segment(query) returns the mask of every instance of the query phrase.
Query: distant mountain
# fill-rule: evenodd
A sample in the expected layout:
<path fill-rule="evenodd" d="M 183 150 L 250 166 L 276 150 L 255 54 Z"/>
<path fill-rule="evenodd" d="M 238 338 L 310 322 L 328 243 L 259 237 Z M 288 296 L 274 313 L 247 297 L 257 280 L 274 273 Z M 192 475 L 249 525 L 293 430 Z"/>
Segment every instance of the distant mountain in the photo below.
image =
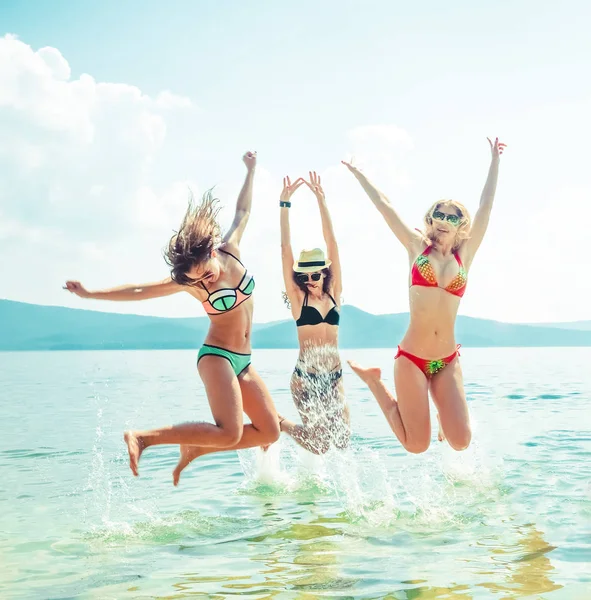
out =
<path fill-rule="evenodd" d="M 61 307 L 35 305 L 0 299 L 0 351 L 35 350 L 148 349 L 198 349 L 207 333 L 209 321 L 207 317 L 191 318 L 166 318 L 101 312 Z M 519 346 L 523 347 L 546 346 L 591 346 L 591 321 L 577 324 L 520 325 L 459 316 L 456 327 L 457 340 L 465 346 L 480 347 Z M 372 315 L 352 306 L 347 305 L 342 308 L 340 343 L 341 348 L 394 348 L 402 337 L 408 325 L 409 314 Z M 290 320 L 253 325 L 253 348 L 297 348 L 296 324 Z"/>
<path fill-rule="evenodd" d="M 574 330 L 587 331 L 591 331 L 591 319 L 586 321 L 565 322 L 551 323 L 542 323 L 530 324 L 534 326 L 545 327 Z"/>
<path fill-rule="evenodd" d="M 175 319 L 101 312 L 52 306 L 43 306 L 4 300 L 0 300 L 0 350 L 56 350 L 124 348 L 129 349 L 152 348 L 195 348 L 197 340 L 203 339 L 208 327 L 208 317 Z"/>

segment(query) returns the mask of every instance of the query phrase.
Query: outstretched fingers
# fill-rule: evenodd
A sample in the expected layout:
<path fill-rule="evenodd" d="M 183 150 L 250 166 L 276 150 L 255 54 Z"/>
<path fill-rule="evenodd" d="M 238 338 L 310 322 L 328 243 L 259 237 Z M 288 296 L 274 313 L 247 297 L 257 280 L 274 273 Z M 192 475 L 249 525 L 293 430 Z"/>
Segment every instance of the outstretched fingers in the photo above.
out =
<path fill-rule="evenodd" d="M 498 154 L 501 155 L 506 147 L 508 145 L 507 144 L 500 142 L 498 137 L 496 137 L 494 142 L 488 137 L 487 137 L 491 150 L 493 154 L 494 155 Z"/>

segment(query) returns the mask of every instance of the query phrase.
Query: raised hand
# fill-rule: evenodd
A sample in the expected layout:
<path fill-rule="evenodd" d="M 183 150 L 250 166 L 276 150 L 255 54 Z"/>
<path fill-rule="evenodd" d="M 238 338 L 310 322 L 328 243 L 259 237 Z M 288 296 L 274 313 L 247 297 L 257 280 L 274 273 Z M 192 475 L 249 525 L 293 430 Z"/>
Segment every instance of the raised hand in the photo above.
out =
<path fill-rule="evenodd" d="M 499 138 L 497 137 L 494 142 L 489 138 L 487 138 L 490 145 L 492 158 L 498 160 L 506 147 L 506 144 L 499 142 Z"/>
<path fill-rule="evenodd" d="M 349 170 L 351 172 L 356 176 L 362 173 L 358 166 L 354 165 L 353 163 L 353 159 L 350 160 L 352 161 L 349 161 L 341 160 L 341 163 L 346 166 Z"/>
<path fill-rule="evenodd" d="M 86 288 L 78 281 L 67 281 L 63 289 L 65 289 L 74 294 L 80 297 L 85 298 L 89 298 L 90 294 Z"/>
<path fill-rule="evenodd" d="M 310 189 L 316 197 L 319 202 L 325 200 L 325 195 L 321 185 L 321 180 L 319 175 L 315 172 L 309 172 L 310 181 L 302 180 Z"/>
<path fill-rule="evenodd" d="M 299 178 L 293 183 L 291 183 L 290 179 L 287 175 L 283 180 L 283 189 L 280 196 L 280 201 L 285 202 L 289 202 L 292 195 L 303 183 L 307 183 L 303 178 Z"/>
<path fill-rule="evenodd" d="M 249 171 L 253 171 L 255 169 L 256 165 L 257 155 L 256 151 L 254 152 L 249 151 L 244 154 L 243 158 L 243 162 L 244 162 L 248 170 Z"/>

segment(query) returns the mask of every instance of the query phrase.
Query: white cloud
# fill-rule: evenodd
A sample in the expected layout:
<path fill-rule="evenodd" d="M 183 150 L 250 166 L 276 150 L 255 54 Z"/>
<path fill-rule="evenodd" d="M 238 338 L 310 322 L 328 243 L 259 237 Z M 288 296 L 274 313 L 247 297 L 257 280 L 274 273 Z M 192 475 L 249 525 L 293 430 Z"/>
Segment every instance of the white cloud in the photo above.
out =
<path fill-rule="evenodd" d="M 412 149 L 413 143 L 411 136 L 403 129 L 395 125 L 389 124 L 383 124 L 381 125 L 370 125 L 357 127 L 349 131 L 347 135 L 348 139 L 354 144 L 361 144 L 366 145 L 374 149 L 377 147 L 387 151 L 394 150 L 394 151 Z"/>
<path fill-rule="evenodd" d="M 156 106 L 166 109 L 183 108 L 190 108 L 192 104 L 189 98 L 184 97 L 173 94 L 168 91 L 164 91 L 159 93 L 156 99 Z"/>
<path fill-rule="evenodd" d="M 57 80 L 67 81 L 70 78 L 71 70 L 68 63 L 57 49 L 50 47 L 45 47 L 38 50 L 37 54 L 45 63 L 52 73 L 53 77 Z"/>
<path fill-rule="evenodd" d="M 12 36 L 0 37 L 0 123 L 3 133 L 0 143 L 0 155 L 3 165 L 3 180 L 0 186 L 0 206 L 8 217 L 16 219 L 29 226 L 58 227 L 67 230 L 73 239 L 90 235 L 106 241 L 128 230 L 144 218 L 136 203 L 137 194 L 149 184 L 149 169 L 153 166 L 166 137 L 165 112 L 191 106 L 190 101 L 166 91 L 152 99 L 132 85 L 97 82 L 88 74 L 71 81 L 69 64 L 56 48 L 43 48 L 37 51 Z"/>
<path fill-rule="evenodd" d="M 383 185 L 388 185 L 408 187 L 412 183 L 407 170 L 408 156 L 414 146 L 412 138 L 408 132 L 398 126 L 390 124 L 359 126 L 347 132 L 347 138 L 349 145 L 348 157 L 370 177 L 381 176 Z"/>
<path fill-rule="evenodd" d="M 159 193 L 152 187 L 146 185 L 138 188 L 133 197 L 132 211 L 136 216 L 136 225 L 140 228 L 159 231 L 165 230 L 169 232 L 177 227 L 187 207 L 187 201 L 190 194 L 199 189 L 196 182 L 174 182 L 163 191 Z"/>

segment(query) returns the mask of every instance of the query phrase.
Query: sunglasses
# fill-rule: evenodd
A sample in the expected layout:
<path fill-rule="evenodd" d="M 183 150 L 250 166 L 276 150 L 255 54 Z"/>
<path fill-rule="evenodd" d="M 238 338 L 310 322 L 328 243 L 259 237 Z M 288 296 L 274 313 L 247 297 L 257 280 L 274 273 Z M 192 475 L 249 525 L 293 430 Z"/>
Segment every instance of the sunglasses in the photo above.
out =
<path fill-rule="evenodd" d="M 446 214 L 442 212 L 438 211 L 434 211 L 432 217 L 437 220 L 442 221 L 447 221 L 454 226 L 458 226 L 463 218 L 455 214 Z"/>
<path fill-rule="evenodd" d="M 319 272 L 314 272 L 312 273 L 297 273 L 296 276 L 296 280 L 300 283 L 305 283 L 309 281 L 309 277 L 312 281 L 319 281 L 321 278 L 322 274 Z"/>

